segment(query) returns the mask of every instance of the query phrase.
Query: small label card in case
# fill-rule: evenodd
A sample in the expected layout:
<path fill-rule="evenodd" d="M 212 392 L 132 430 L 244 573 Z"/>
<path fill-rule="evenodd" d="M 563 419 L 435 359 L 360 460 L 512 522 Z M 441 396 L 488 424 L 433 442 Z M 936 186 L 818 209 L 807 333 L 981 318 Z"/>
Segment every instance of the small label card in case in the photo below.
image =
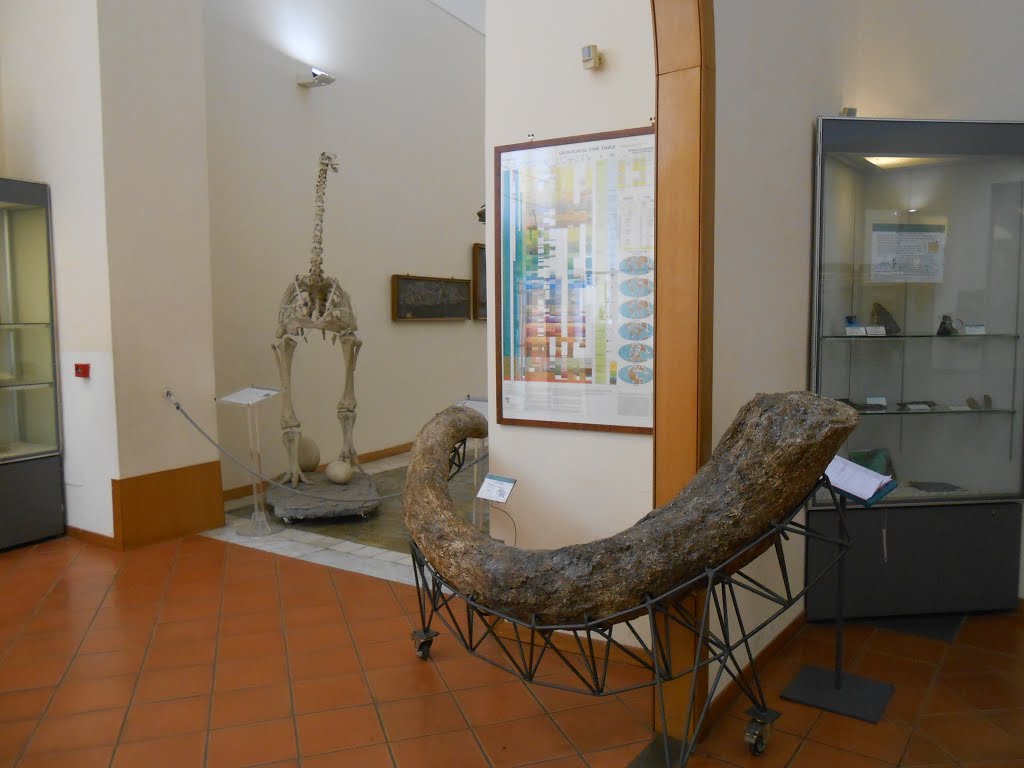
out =
<path fill-rule="evenodd" d="M 845 331 L 847 336 L 866 336 L 866 331 L 865 327 L 861 326 L 846 326 Z"/>
<path fill-rule="evenodd" d="M 492 474 L 487 474 L 480 489 L 477 494 L 478 498 L 502 503 L 506 501 L 514 488 L 516 481 L 515 479 L 500 476 Z"/>
<path fill-rule="evenodd" d="M 885 396 L 868 396 L 866 399 L 866 404 L 870 407 L 887 407 L 887 400 Z"/>
<path fill-rule="evenodd" d="M 963 335 L 984 335 L 987 333 L 985 324 L 965 324 L 962 329 Z"/>
<path fill-rule="evenodd" d="M 886 331 L 885 326 L 877 325 L 873 325 L 869 326 L 866 326 L 865 330 L 867 336 L 886 336 Z"/>

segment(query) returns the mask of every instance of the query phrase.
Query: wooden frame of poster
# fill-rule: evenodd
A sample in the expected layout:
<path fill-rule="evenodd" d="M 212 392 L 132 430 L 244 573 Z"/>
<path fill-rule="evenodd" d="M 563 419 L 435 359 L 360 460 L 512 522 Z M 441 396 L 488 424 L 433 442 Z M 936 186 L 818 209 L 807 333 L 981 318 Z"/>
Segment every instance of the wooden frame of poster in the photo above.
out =
<path fill-rule="evenodd" d="M 495 306 L 497 423 L 651 434 L 654 415 L 654 261 L 655 183 L 654 128 L 648 127 L 495 147 Z"/>

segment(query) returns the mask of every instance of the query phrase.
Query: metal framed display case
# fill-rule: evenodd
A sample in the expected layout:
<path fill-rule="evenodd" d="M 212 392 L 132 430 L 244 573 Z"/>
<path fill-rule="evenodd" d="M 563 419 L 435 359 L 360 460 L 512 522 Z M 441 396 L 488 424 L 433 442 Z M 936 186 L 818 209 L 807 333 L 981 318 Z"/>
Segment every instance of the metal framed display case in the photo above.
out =
<path fill-rule="evenodd" d="M 56 355 L 49 191 L 47 185 L 0 178 L 0 550 L 63 533 L 65 524 L 61 454 L 62 447 Z"/>
<path fill-rule="evenodd" d="M 900 481 L 880 507 L 850 510 L 849 521 L 855 544 L 848 561 L 847 615 L 867 616 L 1005 609 L 1016 607 L 1020 556 L 1020 500 L 1024 495 L 1021 308 L 1024 243 L 1024 123 L 819 118 L 817 142 L 811 350 L 811 390 L 851 403 L 861 414 L 861 423 L 840 454 Z M 807 597 L 808 619 L 831 617 L 831 586 L 822 584 Z M 835 523 L 829 500 L 819 494 L 810 506 L 810 521 L 826 530 Z M 808 546 L 808 568 L 825 555 Z"/>

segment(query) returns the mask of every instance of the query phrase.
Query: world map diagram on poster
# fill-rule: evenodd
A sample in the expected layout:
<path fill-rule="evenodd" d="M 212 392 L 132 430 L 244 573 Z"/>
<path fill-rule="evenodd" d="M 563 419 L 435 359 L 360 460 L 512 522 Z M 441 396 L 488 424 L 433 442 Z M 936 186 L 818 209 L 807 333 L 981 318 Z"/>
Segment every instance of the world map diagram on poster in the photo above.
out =
<path fill-rule="evenodd" d="M 609 427 L 647 429 L 653 426 L 654 332 L 654 136 L 649 133 L 508 151 L 500 154 L 501 369 L 499 380 L 502 418 Z"/>

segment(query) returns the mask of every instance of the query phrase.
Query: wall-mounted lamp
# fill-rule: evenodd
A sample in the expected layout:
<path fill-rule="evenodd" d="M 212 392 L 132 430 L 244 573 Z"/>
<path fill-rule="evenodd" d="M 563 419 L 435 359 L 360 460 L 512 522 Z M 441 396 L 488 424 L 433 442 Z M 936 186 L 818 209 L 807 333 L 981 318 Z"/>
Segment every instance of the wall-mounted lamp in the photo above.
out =
<path fill-rule="evenodd" d="M 584 69 L 600 69 L 602 64 L 602 57 L 600 52 L 598 46 L 591 44 L 582 47 L 581 52 L 581 58 Z"/>
<path fill-rule="evenodd" d="M 297 85 L 304 88 L 311 88 L 325 86 L 332 84 L 336 80 L 335 76 L 311 66 L 308 75 L 304 72 L 297 77 Z"/>

